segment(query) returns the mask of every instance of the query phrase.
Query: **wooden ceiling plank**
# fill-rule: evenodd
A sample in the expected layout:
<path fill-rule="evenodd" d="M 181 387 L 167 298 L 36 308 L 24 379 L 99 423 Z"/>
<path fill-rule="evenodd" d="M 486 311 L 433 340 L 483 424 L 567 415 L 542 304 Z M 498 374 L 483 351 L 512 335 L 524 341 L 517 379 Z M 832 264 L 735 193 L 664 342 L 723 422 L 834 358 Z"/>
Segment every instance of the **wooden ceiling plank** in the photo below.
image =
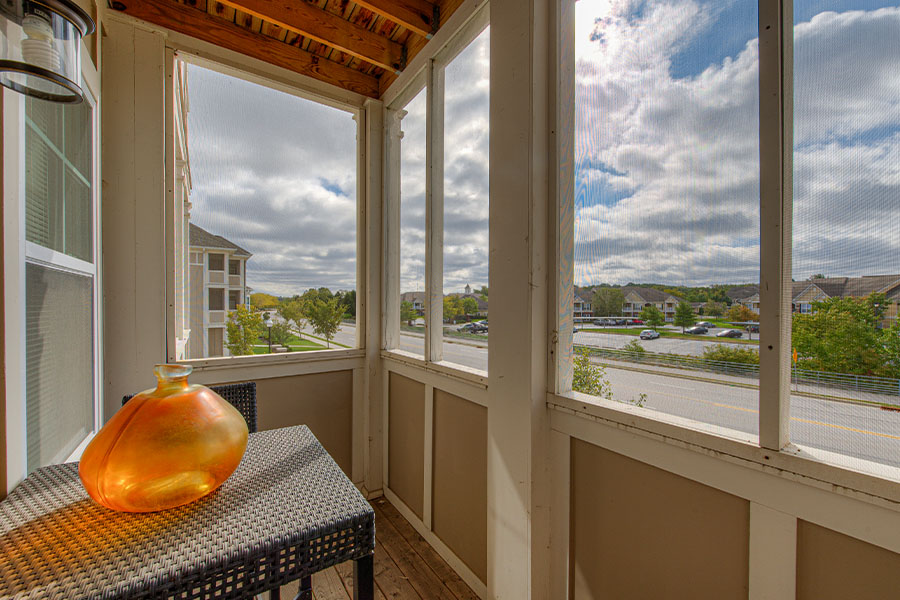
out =
<path fill-rule="evenodd" d="M 377 79 L 355 70 L 303 51 L 264 35 L 251 32 L 241 27 L 184 5 L 166 0 L 128 0 L 116 3 L 116 9 L 139 19 L 263 61 L 344 89 L 370 97 L 378 98 L 378 84 Z"/>
<path fill-rule="evenodd" d="M 399 72 L 404 67 L 402 47 L 396 43 L 325 10 L 313 6 L 304 1 L 290 0 L 219 0 L 223 3 L 277 25 L 332 47 L 340 51 L 395 72 Z"/>
<path fill-rule="evenodd" d="M 380 15 L 408 29 L 425 38 L 430 38 L 436 30 L 435 16 L 435 4 L 424 0 L 353 0 L 356 4 Z"/>

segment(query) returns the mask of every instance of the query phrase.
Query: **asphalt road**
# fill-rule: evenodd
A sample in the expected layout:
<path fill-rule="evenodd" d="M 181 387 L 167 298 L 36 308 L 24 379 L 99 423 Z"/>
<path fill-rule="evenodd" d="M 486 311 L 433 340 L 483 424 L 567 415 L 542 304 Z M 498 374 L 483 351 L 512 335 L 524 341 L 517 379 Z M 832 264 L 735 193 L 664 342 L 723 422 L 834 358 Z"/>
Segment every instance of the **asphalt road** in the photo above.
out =
<path fill-rule="evenodd" d="M 758 389 L 731 385 L 725 377 L 722 382 L 702 381 L 671 376 L 663 372 L 649 372 L 645 366 L 639 371 L 607 365 L 606 370 L 615 401 L 636 402 L 645 393 L 644 408 L 705 423 L 755 436 L 758 432 Z M 900 468 L 900 413 L 862 405 L 824 400 L 801 395 L 791 395 L 791 440 L 799 446 L 816 448 L 842 455 Z M 487 343 L 476 341 L 444 341 L 444 360 L 487 371 Z M 660 352 L 701 353 L 705 344 L 721 342 L 662 338 L 643 343 L 646 349 Z M 576 336 L 576 343 L 614 347 L 617 343 L 623 345 L 633 338 L 621 335 L 579 332 Z M 423 355 L 424 338 L 408 334 L 401 334 L 401 350 Z M 334 340 L 349 345 L 355 344 L 355 326 L 343 325 Z M 866 464 L 861 462 L 853 467 L 866 471 Z M 716 378 L 710 374 L 702 374 L 703 378 Z"/>
<path fill-rule="evenodd" d="M 736 344 L 719 340 L 714 335 L 724 329 L 717 328 L 710 330 L 710 334 L 699 336 L 695 339 L 667 338 L 662 337 L 652 340 L 640 340 L 636 337 L 620 334 L 591 332 L 581 331 L 575 334 L 575 343 L 583 345 L 617 349 L 623 347 L 631 341 L 636 340 L 649 352 L 670 353 L 685 355 L 701 356 L 705 348 L 712 344 L 726 343 L 738 347 L 750 347 L 756 349 L 757 345 Z M 635 327 L 635 333 L 639 332 L 640 328 Z M 681 331 L 678 329 L 670 331 Z"/>

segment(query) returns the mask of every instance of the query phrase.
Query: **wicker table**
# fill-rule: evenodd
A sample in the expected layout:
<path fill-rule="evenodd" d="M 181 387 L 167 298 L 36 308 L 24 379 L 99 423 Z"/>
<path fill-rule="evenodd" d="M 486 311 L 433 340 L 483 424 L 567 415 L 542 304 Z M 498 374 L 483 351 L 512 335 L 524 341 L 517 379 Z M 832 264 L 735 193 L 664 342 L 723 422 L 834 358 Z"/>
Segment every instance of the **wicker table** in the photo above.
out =
<path fill-rule="evenodd" d="M 374 511 L 307 428 L 298 426 L 252 434 L 243 461 L 229 480 L 216 492 L 192 504 L 159 513 L 132 514 L 111 511 L 91 501 L 82 487 L 74 462 L 36 470 L 0 504 L 0 599 L 54 599 L 247 598 L 270 589 L 277 599 L 279 585 L 301 578 L 300 599 L 311 599 L 310 574 L 348 560 L 355 560 L 355 598 L 373 599 Z"/>

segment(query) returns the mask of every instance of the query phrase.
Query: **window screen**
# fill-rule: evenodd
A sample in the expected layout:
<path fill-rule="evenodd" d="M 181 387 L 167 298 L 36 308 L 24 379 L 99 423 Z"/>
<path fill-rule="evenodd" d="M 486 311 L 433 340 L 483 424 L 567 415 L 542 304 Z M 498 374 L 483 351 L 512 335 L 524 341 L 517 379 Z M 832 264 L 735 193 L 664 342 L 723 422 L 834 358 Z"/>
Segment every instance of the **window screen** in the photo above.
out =
<path fill-rule="evenodd" d="M 26 371 L 27 467 L 29 472 L 39 467 L 64 461 L 92 430 L 94 422 L 93 401 L 93 278 L 32 264 L 26 264 Z"/>
<path fill-rule="evenodd" d="M 208 269 L 211 271 L 224 271 L 224 255 L 216 253 L 210 253 L 208 256 Z"/>

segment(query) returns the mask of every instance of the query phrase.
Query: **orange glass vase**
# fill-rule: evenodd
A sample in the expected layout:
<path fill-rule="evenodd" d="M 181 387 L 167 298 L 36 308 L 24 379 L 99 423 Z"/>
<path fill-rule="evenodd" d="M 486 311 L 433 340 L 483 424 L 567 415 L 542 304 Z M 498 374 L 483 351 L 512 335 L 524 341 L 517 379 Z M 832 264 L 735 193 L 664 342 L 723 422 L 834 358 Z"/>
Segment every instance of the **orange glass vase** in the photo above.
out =
<path fill-rule="evenodd" d="M 180 365 L 157 365 L 155 371 L 158 381 L 157 387 L 137 394 L 123 406 L 95 436 L 84 451 L 79 466 L 79 475 L 89 495 L 100 504 L 117 511 L 152 512 L 187 504 L 213 491 L 225 481 L 239 465 L 247 444 L 249 428 L 241 414 L 218 394 L 201 385 L 189 385 L 187 379 L 193 367 Z"/>

